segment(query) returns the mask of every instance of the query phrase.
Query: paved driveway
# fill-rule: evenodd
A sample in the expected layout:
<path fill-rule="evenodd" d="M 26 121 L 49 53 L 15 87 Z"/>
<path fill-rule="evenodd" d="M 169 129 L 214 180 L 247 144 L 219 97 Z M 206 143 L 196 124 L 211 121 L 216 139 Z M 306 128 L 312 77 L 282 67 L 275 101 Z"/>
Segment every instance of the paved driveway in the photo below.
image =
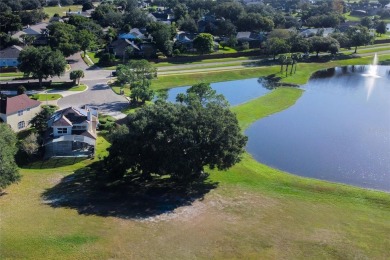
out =
<path fill-rule="evenodd" d="M 124 108 L 128 106 L 129 104 L 126 98 L 122 96 L 115 94 L 111 89 L 106 83 L 102 83 L 102 80 L 89 80 L 87 81 L 83 82 L 89 86 L 88 90 L 81 93 L 76 94 L 67 96 L 59 100 L 57 103 L 60 108 L 65 108 L 70 106 L 79 107 L 85 105 L 89 105 L 98 108 L 100 112 L 110 115 L 118 119 L 125 117 L 126 115 L 120 112 Z"/>

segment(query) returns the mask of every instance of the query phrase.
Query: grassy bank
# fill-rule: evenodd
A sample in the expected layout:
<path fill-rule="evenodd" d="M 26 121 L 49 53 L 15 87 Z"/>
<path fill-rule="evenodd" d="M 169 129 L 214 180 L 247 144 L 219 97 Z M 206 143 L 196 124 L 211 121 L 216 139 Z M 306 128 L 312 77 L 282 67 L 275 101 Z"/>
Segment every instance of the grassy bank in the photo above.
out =
<path fill-rule="evenodd" d="M 79 84 L 81 85 L 76 85 L 68 89 L 67 91 L 83 91 L 87 89 L 87 86 L 84 84 Z"/>
<path fill-rule="evenodd" d="M 31 96 L 34 100 L 35 99 L 39 101 L 48 101 L 57 100 L 63 97 L 61 96 L 63 95 L 57 94 L 34 94 Z"/>
<path fill-rule="evenodd" d="M 184 74 L 180 73 L 173 75 L 161 76 L 152 82 L 152 87 L 157 90 L 160 89 L 165 89 L 180 86 L 192 85 L 201 82 L 219 82 L 251 78 L 262 77 L 274 74 L 279 77 L 281 77 L 281 81 L 286 83 L 301 84 L 306 83 L 314 72 L 319 70 L 338 66 L 371 64 L 373 55 L 371 54 L 364 57 L 360 57 L 337 60 L 325 61 L 319 62 L 301 63 L 298 64 L 296 73 L 286 77 L 284 73 L 280 74 L 280 65 L 253 67 L 233 70 L 219 71 L 208 71 Z M 388 62 L 390 59 L 390 54 L 383 55 L 378 55 L 379 61 Z"/>
<path fill-rule="evenodd" d="M 210 182 L 219 183 L 217 188 L 205 193 L 202 200 L 184 204 L 169 214 L 152 215 L 149 208 L 144 211 L 137 211 L 146 201 L 136 201 L 132 207 L 125 208 L 137 195 L 137 191 L 130 187 L 125 203 L 110 199 L 110 190 L 99 189 L 91 193 L 88 184 L 99 176 L 88 176 L 88 166 L 93 160 L 82 160 L 62 162 L 51 161 L 33 164 L 21 170 L 24 177 L 19 184 L 12 185 L 0 199 L 1 222 L 0 227 L 0 255 L 5 259 L 124 259 L 137 258 L 156 259 L 216 258 L 289 259 L 353 259 L 357 258 L 388 259 L 390 244 L 390 194 L 293 176 L 260 164 L 249 155 L 245 153 L 242 162 L 225 172 L 211 171 Z M 254 121 L 280 111 L 294 104 L 301 95 L 303 90 L 291 88 L 280 88 L 266 95 L 232 109 L 238 116 L 240 124 L 244 129 Z M 109 144 L 101 136 L 98 140 L 98 157 L 103 157 Z M 58 200 L 48 201 L 42 195 L 47 192 L 58 193 Z M 161 197 L 162 203 L 156 206 L 166 208 L 164 194 L 149 193 L 148 197 Z M 72 200 L 76 202 L 70 206 L 60 206 Z M 106 198 L 107 204 L 98 200 L 98 196 Z M 139 214 L 129 214 L 134 211 Z"/>

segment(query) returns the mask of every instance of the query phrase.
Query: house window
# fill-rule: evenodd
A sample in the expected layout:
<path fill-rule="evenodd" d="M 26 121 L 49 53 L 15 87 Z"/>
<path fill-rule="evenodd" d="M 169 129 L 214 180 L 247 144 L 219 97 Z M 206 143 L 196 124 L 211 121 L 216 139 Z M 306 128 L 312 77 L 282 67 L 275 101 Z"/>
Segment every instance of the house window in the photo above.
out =
<path fill-rule="evenodd" d="M 18 122 L 18 129 L 21 129 L 25 127 L 25 121 L 22 121 Z"/>
<path fill-rule="evenodd" d="M 67 134 L 67 128 L 58 128 L 57 131 L 58 134 Z"/>
<path fill-rule="evenodd" d="M 18 116 L 24 115 L 23 114 L 23 110 L 19 110 L 18 112 Z"/>

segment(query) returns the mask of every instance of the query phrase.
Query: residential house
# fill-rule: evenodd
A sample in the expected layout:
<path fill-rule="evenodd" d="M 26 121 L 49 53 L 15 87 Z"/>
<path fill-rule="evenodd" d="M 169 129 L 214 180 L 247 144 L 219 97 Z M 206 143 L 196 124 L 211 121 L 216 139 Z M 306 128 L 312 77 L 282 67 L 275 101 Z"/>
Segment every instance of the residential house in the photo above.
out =
<path fill-rule="evenodd" d="M 92 13 L 95 10 L 93 9 L 89 9 L 91 10 L 81 11 L 74 11 L 66 12 L 66 16 L 68 17 L 73 16 L 82 16 L 88 18 L 90 18 Z"/>
<path fill-rule="evenodd" d="M 386 26 L 386 31 L 389 32 L 390 32 L 390 23 L 387 23 Z"/>
<path fill-rule="evenodd" d="M 150 13 L 147 15 L 151 20 L 155 22 L 159 22 L 167 24 L 169 24 L 169 26 L 174 19 L 174 15 L 167 11 L 166 11 L 162 12 L 156 12 Z"/>
<path fill-rule="evenodd" d="M 341 32 L 345 32 L 349 29 L 348 28 L 355 26 L 360 25 L 360 22 L 352 21 L 345 21 L 345 22 L 340 24 L 337 26 L 337 30 Z"/>
<path fill-rule="evenodd" d="M 182 31 L 178 31 L 174 39 L 174 42 L 175 46 L 179 48 L 183 51 L 193 52 L 196 51 L 196 50 L 193 45 L 193 41 L 197 35 L 197 33 L 193 33 Z M 219 47 L 219 44 L 215 41 L 213 42 L 214 46 L 214 51 L 218 51 Z"/>
<path fill-rule="evenodd" d="M 238 32 L 236 36 L 238 42 L 241 44 L 245 42 L 248 42 L 249 46 L 249 48 L 260 48 L 262 42 L 265 41 L 266 37 L 264 33 L 243 32 Z"/>
<path fill-rule="evenodd" d="M 23 48 L 19 46 L 14 45 L 0 51 L 0 67 L 17 67 L 19 63 L 17 59 L 18 59 L 19 55 Z"/>
<path fill-rule="evenodd" d="M 35 45 L 46 45 L 48 42 L 48 32 L 47 28 L 48 24 L 43 22 L 34 25 L 28 26 L 24 29 L 12 35 L 12 37 L 17 39 L 22 43 L 24 43 L 24 39 L 22 39 L 26 36 L 33 36 L 35 39 L 33 43 Z"/>
<path fill-rule="evenodd" d="M 191 33 L 183 31 L 178 31 L 174 39 L 174 44 L 181 49 L 185 51 L 194 51 L 193 45 L 193 41 L 197 34 L 195 33 Z"/>
<path fill-rule="evenodd" d="M 390 3 L 386 5 L 385 4 L 384 9 L 385 9 L 389 10 L 390 8 Z"/>
<path fill-rule="evenodd" d="M 197 24 L 198 28 L 198 32 L 202 33 L 205 32 L 211 32 L 215 30 L 217 26 L 216 25 L 217 20 L 215 16 L 213 15 L 205 15 L 199 20 Z"/>
<path fill-rule="evenodd" d="M 97 135 L 96 130 L 98 126 L 98 111 L 89 107 L 84 108 L 86 109 L 70 107 L 58 111 L 52 116 L 48 122 L 48 126 L 49 128 L 44 141 L 45 151 L 45 157 L 62 156 L 93 156 L 95 151 Z"/>
<path fill-rule="evenodd" d="M 305 29 L 301 30 L 299 34 L 304 37 L 310 37 L 318 35 L 326 37 L 330 34 L 335 32 L 335 29 L 333 28 L 312 28 L 308 29 Z"/>
<path fill-rule="evenodd" d="M 142 40 L 150 40 L 153 38 L 149 35 L 145 35 L 146 31 L 145 29 L 132 28 L 128 33 L 124 33 L 120 35 L 119 36 L 120 39 L 127 39 L 133 41 L 137 39 Z"/>
<path fill-rule="evenodd" d="M 119 58 L 126 58 L 129 54 L 130 53 L 126 53 L 127 49 L 131 48 L 133 52 L 130 56 L 146 58 L 152 58 L 156 56 L 157 51 L 154 43 L 150 43 L 146 42 L 136 43 L 133 41 L 127 39 L 123 39 L 119 38 L 111 43 L 109 47 L 109 51 Z"/>
<path fill-rule="evenodd" d="M 109 51 L 115 55 L 117 57 L 122 58 L 126 56 L 127 55 L 126 51 L 129 47 L 133 49 L 134 50 L 138 49 L 138 46 L 132 41 L 127 39 L 119 38 L 111 43 L 109 47 Z"/>
<path fill-rule="evenodd" d="M 361 9 L 357 10 L 352 10 L 350 13 L 350 15 L 357 16 L 365 16 L 367 15 L 367 11 L 363 10 L 359 10 Z"/>
<path fill-rule="evenodd" d="M 12 97 L 8 97 L 4 95 L 0 95 L 0 117 L 1 121 L 9 125 L 16 132 L 29 128 L 31 119 L 38 113 L 41 111 L 40 102 L 29 98 L 26 94 L 16 96 Z"/>

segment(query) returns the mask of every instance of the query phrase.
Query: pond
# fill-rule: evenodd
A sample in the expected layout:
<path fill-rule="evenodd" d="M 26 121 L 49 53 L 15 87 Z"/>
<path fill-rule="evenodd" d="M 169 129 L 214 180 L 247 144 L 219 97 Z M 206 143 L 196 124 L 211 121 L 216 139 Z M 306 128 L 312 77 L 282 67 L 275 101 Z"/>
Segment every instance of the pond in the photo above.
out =
<path fill-rule="evenodd" d="M 263 88 L 263 84 L 259 82 L 257 78 L 253 79 L 248 79 L 231 81 L 215 83 L 210 84 L 213 89 L 216 90 L 217 94 L 223 94 L 231 106 L 235 106 L 266 94 L 271 91 L 264 87 Z M 168 97 L 167 101 L 171 102 L 175 102 L 177 94 L 181 93 L 185 93 L 189 86 L 183 87 L 173 88 L 168 90 Z"/>
<path fill-rule="evenodd" d="M 316 73 L 303 88 L 305 92 L 295 105 L 284 111 L 255 122 L 246 132 L 249 138 L 247 149 L 258 161 L 272 167 L 298 175 L 359 186 L 362 187 L 390 191 L 390 67 L 382 66 L 352 66 L 348 67 L 330 69 Z M 373 72 L 376 67 L 377 71 Z"/>

